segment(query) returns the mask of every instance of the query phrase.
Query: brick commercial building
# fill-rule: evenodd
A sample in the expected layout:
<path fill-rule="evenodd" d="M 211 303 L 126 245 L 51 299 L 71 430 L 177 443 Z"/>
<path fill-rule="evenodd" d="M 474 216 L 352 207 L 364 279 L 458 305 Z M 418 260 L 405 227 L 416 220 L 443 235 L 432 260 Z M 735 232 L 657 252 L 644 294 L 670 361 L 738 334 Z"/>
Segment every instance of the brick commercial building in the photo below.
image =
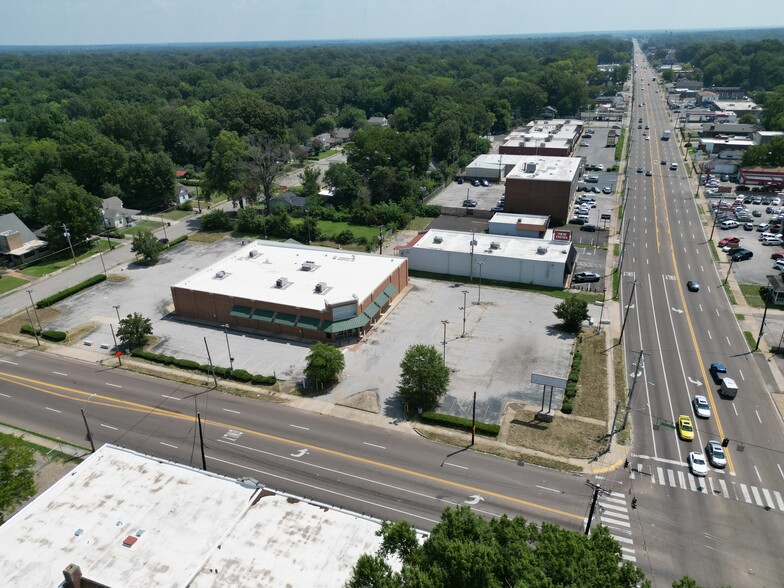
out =
<path fill-rule="evenodd" d="M 576 157 L 559 157 L 523 156 L 520 161 L 506 176 L 506 182 L 504 212 L 518 214 L 550 216 L 554 221 L 565 221 L 568 217 L 569 208 L 571 197 L 576 191 L 581 163 L 581 159 Z"/>
<path fill-rule="evenodd" d="M 260 331 L 277 336 L 339 342 L 352 340 L 362 336 L 389 306 L 391 301 L 408 285 L 408 264 L 407 259 L 286 243 L 255 241 L 206 269 L 171 287 L 175 310 L 178 316 L 251 331 Z"/>

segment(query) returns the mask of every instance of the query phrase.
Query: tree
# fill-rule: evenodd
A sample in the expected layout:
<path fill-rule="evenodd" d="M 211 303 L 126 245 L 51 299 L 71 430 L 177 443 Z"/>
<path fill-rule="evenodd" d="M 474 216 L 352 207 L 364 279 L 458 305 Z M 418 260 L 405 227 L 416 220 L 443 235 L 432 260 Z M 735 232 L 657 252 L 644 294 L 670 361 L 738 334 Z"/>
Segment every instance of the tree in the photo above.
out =
<path fill-rule="evenodd" d="M 487 522 L 466 506 L 444 509 L 440 521 L 421 545 L 417 542 L 414 529 L 408 522 L 384 523 L 378 533 L 383 542 L 375 556 L 366 554 L 358 560 L 347 586 L 354 588 L 368 588 L 406 585 L 437 588 L 462 588 L 508 586 L 524 586 L 532 588 L 549 588 L 559 586 L 579 586 L 587 588 L 622 588 L 651 587 L 641 570 L 633 563 L 623 560 L 620 546 L 605 526 L 599 526 L 588 536 L 547 523 L 538 526 L 520 517 L 510 518 L 505 515 Z M 391 555 L 403 564 L 399 573 L 391 570 L 386 560 Z"/>
<path fill-rule="evenodd" d="M 202 215 L 200 222 L 202 230 L 209 231 L 227 231 L 232 230 L 233 226 L 232 220 L 224 210 L 217 209 Z"/>
<path fill-rule="evenodd" d="M 213 194 L 222 193 L 235 200 L 242 186 L 244 169 L 242 165 L 247 156 L 247 146 L 235 132 L 222 130 L 217 138 L 209 161 L 205 166 L 202 183 L 203 193 L 209 200 Z"/>
<path fill-rule="evenodd" d="M 148 343 L 148 338 L 153 332 L 153 327 L 150 319 L 142 316 L 140 313 L 129 314 L 119 321 L 119 327 L 116 334 L 124 346 L 131 350 L 143 348 Z"/>
<path fill-rule="evenodd" d="M 76 245 L 84 241 L 99 228 L 101 220 L 100 207 L 100 201 L 81 187 L 76 185 L 70 177 L 64 176 L 53 177 L 48 175 L 41 184 L 36 188 L 40 210 L 40 219 L 44 224 L 48 224 L 47 239 L 51 245 L 58 248 L 67 247 L 67 239 L 64 235 L 66 226 L 72 244 Z"/>
<path fill-rule="evenodd" d="M 435 407 L 442 396 L 446 393 L 450 378 L 450 372 L 444 364 L 444 359 L 433 345 L 415 344 L 408 348 L 401 364 L 401 375 L 398 387 L 399 392 L 410 409 L 418 409 L 429 410 Z"/>
<path fill-rule="evenodd" d="M 256 135 L 248 139 L 248 168 L 250 176 L 261 190 L 267 215 L 270 211 L 269 201 L 274 195 L 276 179 L 281 173 L 290 156 L 287 146 L 270 135 Z"/>
<path fill-rule="evenodd" d="M 345 367 L 345 360 L 342 352 L 338 349 L 330 345 L 320 342 L 316 342 L 311 346 L 310 351 L 306 359 L 305 375 L 311 378 L 315 381 L 315 387 L 318 388 L 336 381 L 339 375 Z"/>
<path fill-rule="evenodd" d="M 582 299 L 576 294 L 570 294 L 560 303 L 555 308 L 554 312 L 555 316 L 561 320 L 563 329 L 567 331 L 575 333 L 579 331 L 583 322 L 589 318 L 588 306 L 586 301 Z"/>
<path fill-rule="evenodd" d="M 146 263 L 151 264 L 156 264 L 160 257 L 160 254 L 164 247 L 150 230 L 142 229 L 134 235 L 131 251 L 141 256 Z"/>
<path fill-rule="evenodd" d="M 120 184 L 125 198 L 124 205 L 145 210 L 158 211 L 168 208 L 174 197 L 175 185 L 174 165 L 169 156 L 164 152 L 152 152 L 144 151 L 129 151 L 127 162 L 123 171 Z"/>
<path fill-rule="evenodd" d="M 312 197 L 317 195 L 319 191 L 319 179 L 321 172 L 316 166 L 311 166 L 306 168 L 298 175 L 301 181 L 302 193 L 303 197 Z"/>
<path fill-rule="evenodd" d="M 5 521 L 5 516 L 36 493 L 36 487 L 34 470 L 35 462 L 33 449 L 16 436 L 3 433 L 0 433 L 0 525 Z"/>

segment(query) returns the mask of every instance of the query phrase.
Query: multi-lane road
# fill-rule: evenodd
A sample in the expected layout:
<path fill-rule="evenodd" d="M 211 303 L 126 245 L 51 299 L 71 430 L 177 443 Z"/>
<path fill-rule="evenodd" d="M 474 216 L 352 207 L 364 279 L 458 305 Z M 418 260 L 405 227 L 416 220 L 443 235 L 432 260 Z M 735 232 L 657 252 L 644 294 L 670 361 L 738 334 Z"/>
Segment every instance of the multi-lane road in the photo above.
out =
<path fill-rule="evenodd" d="M 628 190 L 621 233 L 624 243 L 620 298 L 625 309 L 631 304 L 623 340 L 632 387 L 636 370 L 637 380 L 630 404 L 634 433 L 634 447 L 630 461 L 630 485 L 639 505 L 631 520 L 635 544 L 645 546 L 642 558 L 638 547 L 638 561 L 662 586 L 686 573 L 709 585 L 779 585 L 784 574 L 784 562 L 779 555 L 784 526 L 784 455 L 781 451 L 782 421 L 769 395 L 722 286 L 722 279 L 707 243 L 705 226 L 675 137 L 668 141 L 661 140 L 664 130 L 674 131 L 665 99 L 644 56 L 637 47 L 635 54 L 634 93 L 630 131 Z M 710 468 L 706 478 L 692 476 L 687 466 L 688 452 L 703 451 L 708 440 L 730 439 L 726 469 Z M 723 362 L 741 389 L 734 400 L 721 399 L 707 369 L 711 362 Z M 680 414 L 690 415 L 697 429 L 693 442 L 681 441 L 672 426 Z M 712 409 L 710 419 L 697 419 L 690 403 L 697 393 L 706 396 Z M 700 282 L 700 292 L 687 291 L 687 280 Z M 651 176 L 636 171 L 639 166 L 652 172 Z M 677 170 L 669 169 L 672 162 L 680 163 Z"/>

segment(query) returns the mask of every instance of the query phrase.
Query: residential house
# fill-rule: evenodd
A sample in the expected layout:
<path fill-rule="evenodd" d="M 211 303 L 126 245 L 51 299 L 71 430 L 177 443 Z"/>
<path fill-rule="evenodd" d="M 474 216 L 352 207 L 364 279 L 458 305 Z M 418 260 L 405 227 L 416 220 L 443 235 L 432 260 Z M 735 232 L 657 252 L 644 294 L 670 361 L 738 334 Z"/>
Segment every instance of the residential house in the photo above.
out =
<path fill-rule="evenodd" d="M 558 110 L 551 106 L 545 106 L 540 113 L 540 116 L 544 119 L 552 119 L 558 117 Z"/>
<path fill-rule="evenodd" d="M 368 119 L 368 125 L 373 126 L 388 126 L 388 121 L 386 117 L 378 116 L 373 116 Z"/>
<path fill-rule="evenodd" d="M 10 265 L 18 265 L 32 260 L 40 256 L 47 247 L 47 243 L 36 236 L 13 212 L 0 216 L 0 253 Z"/>
<path fill-rule="evenodd" d="M 101 213 L 103 220 L 103 226 L 110 229 L 115 228 L 122 228 L 127 226 L 134 221 L 133 217 L 141 212 L 140 210 L 126 209 L 119 197 L 111 197 L 102 200 Z"/>
<path fill-rule="evenodd" d="M 342 144 L 348 141 L 352 138 L 354 132 L 352 128 L 340 127 L 335 130 L 333 134 L 334 139 L 336 144 Z"/>
<path fill-rule="evenodd" d="M 190 200 L 191 196 L 190 192 L 183 186 L 179 186 L 177 197 L 177 203 L 182 204 Z"/>
<path fill-rule="evenodd" d="M 307 202 L 307 198 L 290 191 L 285 192 L 275 196 L 270 199 L 270 209 L 273 210 L 278 206 L 282 206 L 288 210 L 295 208 L 304 208 Z"/>

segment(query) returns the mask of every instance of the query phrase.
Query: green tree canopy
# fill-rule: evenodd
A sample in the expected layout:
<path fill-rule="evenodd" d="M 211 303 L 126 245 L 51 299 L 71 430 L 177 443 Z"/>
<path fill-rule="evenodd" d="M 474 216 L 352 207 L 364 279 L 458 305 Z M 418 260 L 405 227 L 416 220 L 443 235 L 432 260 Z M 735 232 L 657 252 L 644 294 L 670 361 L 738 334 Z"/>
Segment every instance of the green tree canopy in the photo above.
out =
<path fill-rule="evenodd" d="M 305 375 L 313 379 L 317 389 L 324 386 L 335 382 L 345 366 L 345 360 L 342 352 L 335 347 L 321 342 L 316 342 L 311 346 L 310 351 L 306 359 Z"/>
<path fill-rule="evenodd" d="M 35 462 L 34 453 L 31 447 L 14 435 L 0 433 L 0 525 L 5 521 L 5 517 L 26 500 L 35 495 L 36 491 L 35 474 L 34 470 Z"/>
<path fill-rule="evenodd" d="M 164 247 L 150 230 L 142 229 L 135 234 L 133 239 L 131 251 L 139 255 L 141 255 L 144 261 L 149 264 L 157 263 L 160 257 L 160 254 Z"/>
<path fill-rule="evenodd" d="M 241 140 L 236 132 L 222 130 L 216 139 L 209 162 L 205 166 L 202 183 L 203 193 L 208 200 L 215 194 L 222 193 L 232 199 L 236 199 L 244 182 L 243 176 L 244 170 L 243 163 L 247 157 L 247 144 Z"/>
<path fill-rule="evenodd" d="M 128 314 L 128 315 L 119 321 L 119 326 L 116 334 L 124 346 L 131 350 L 136 349 L 141 349 L 147 344 L 149 336 L 153 334 L 153 328 L 151 320 L 143 316 L 139 313 Z"/>
<path fill-rule="evenodd" d="M 579 331 L 583 322 L 589 318 L 589 315 L 587 302 L 575 294 L 570 294 L 560 303 L 555 307 L 554 314 L 560 320 L 564 330 L 575 333 Z"/>
<path fill-rule="evenodd" d="M 85 240 L 99 228 L 101 220 L 99 199 L 90 194 L 81 187 L 75 184 L 71 178 L 66 176 L 48 177 L 37 188 L 39 195 L 40 218 L 42 222 L 49 225 L 47 232 L 47 238 L 50 244 L 57 248 L 67 247 L 67 239 L 64 235 L 66 227 L 72 244 L 76 245 Z"/>
<path fill-rule="evenodd" d="M 444 358 L 433 345 L 415 344 L 408 348 L 401 364 L 401 375 L 398 386 L 398 390 L 411 411 L 417 409 L 429 410 L 435 407 L 447 390 L 450 378 L 450 372 L 444 364 Z"/>

